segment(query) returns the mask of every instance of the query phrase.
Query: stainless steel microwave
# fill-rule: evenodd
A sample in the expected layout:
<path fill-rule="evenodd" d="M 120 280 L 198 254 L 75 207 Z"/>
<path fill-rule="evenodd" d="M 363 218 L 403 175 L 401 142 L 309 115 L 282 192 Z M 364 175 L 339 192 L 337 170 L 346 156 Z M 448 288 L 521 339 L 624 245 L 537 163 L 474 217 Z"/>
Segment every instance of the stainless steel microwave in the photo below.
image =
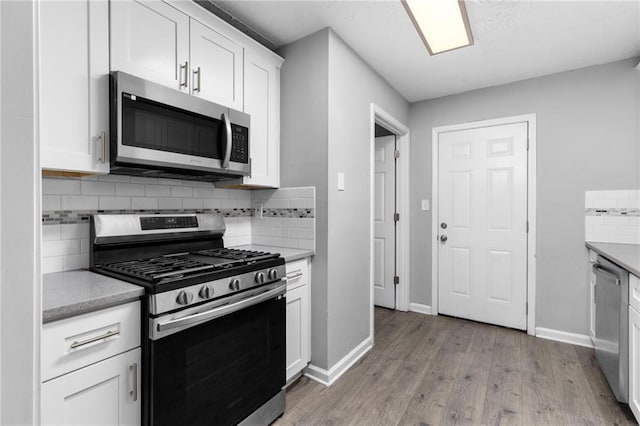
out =
<path fill-rule="evenodd" d="M 118 71 L 110 73 L 110 172 L 118 174 L 210 181 L 234 178 L 250 174 L 249 130 L 250 124 L 249 115 L 176 90 Z"/>

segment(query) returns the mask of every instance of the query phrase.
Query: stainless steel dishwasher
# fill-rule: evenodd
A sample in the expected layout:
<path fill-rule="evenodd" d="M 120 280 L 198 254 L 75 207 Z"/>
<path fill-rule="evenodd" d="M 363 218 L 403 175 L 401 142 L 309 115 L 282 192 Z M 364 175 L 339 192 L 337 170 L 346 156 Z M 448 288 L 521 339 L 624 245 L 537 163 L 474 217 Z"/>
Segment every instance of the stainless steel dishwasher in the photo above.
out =
<path fill-rule="evenodd" d="M 628 403 L 628 374 L 629 369 L 628 360 L 628 272 L 599 255 L 592 265 L 593 272 L 596 276 L 595 295 L 595 320 L 596 324 L 595 349 L 597 359 L 617 400 L 624 403 Z"/>

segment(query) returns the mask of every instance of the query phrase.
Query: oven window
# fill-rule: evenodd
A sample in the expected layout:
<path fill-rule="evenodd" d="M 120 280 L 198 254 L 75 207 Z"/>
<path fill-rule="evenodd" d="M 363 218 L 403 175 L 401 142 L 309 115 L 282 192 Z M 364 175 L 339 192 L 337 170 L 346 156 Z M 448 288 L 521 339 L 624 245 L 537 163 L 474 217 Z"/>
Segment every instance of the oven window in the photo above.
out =
<path fill-rule="evenodd" d="M 122 121 L 123 125 L 122 134 L 122 141 L 124 145 L 217 159 L 221 158 L 218 140 L 222 139 L 223 125 L 222 121 L 214 118 L 192 113 L 165 105 L 140 97 L 133 101 L 128 94 L 122 94 Z"/>
<path fill-rule="evenodd" d="M 150 342 L 150 374 L 149 393 L 150 425 L 230 425 L 239 422 L 280 391 L 285 383 L 285 323 L 286 301 L 284 297 L 267 301 L 158 340 Z"/>

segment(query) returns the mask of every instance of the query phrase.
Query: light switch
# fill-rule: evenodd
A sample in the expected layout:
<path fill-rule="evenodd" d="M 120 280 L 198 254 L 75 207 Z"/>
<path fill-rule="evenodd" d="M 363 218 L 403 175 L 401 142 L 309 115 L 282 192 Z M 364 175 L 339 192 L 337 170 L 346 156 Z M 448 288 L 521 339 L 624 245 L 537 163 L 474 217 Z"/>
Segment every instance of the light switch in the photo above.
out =
<path fill-rule="evenodd" d="M 337 187 L 338 191 L 344 191 L 345 189 L 345 182 L 344 173 L 340 172 L 338 172 L 337 179 Z"/>
<path fill-rule="evenodd" d="M 421 207 L 422 211 L 429 211 L 430 207 L 428 198 L 424 200 L 422 200 L 422 204 Z"/>

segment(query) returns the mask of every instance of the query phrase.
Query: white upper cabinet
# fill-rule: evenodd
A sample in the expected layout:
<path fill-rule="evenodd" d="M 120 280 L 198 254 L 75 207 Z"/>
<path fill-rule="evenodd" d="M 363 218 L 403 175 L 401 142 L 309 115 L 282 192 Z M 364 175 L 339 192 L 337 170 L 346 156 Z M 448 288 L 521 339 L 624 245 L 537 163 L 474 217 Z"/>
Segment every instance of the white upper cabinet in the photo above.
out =
<path fill-rule="evenodd" d="M 248 185 L 279 188 L 280 172 L 280 153 L 279 149 L 280 127 L 280 68 L 282 61 L 254 50 L 245 50 L 245 96 L 244 100 L 245 112 L 251 115 L 250 142 L 250 154 L 252 161 L 251 176 L 244 178 L 244 184 Z"/>
<path fill-rule="evenodd" d="M 243 110 L 243 50 L 242 46 L 192 18 L 190 35 L 191 63 L 191 73 L 192 77 L 191 90 L 192 94 L 237 110 Z"/>
<path fill-rule="evenodd" d="M 47 170 L 97 174 L 110 172 L 107 154 L 109 115 L 108 107 L 109 37 L 109 6 L 107 0 L 85 0 L 62 2 L 43 0 L 38 3 L 39 12 L 39 115 L 41 158 L 41 167 Z"/>
<path fill-rule="evenodd" d="M 189 54 L 189 32 L 190 20 L 188 16 L 162 1 L 137 0 L 111 1 L 111 69 L 115 71 L 123 71 L 141 78 L 181 90 L 188 90 Z"/>

